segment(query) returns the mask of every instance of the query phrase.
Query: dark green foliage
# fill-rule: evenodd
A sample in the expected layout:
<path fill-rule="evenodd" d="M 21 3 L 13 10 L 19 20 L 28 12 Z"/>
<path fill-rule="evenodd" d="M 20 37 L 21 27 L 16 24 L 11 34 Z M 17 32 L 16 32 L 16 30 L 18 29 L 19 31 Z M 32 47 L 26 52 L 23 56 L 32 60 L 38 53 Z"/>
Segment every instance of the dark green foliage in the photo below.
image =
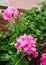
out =
<path fill-rule="evenodd" d="M 15 64 L 19 59 L 22 55 L 23 54 L 19 52 L 18 54 L 17 51 L 18 50 L 16 50 L 14 45 L 16 41 L 16 40 L 19 36 L 24 34 L 31 35 L 37 39 L 37 47 L 39 47 L 39 43 L 42 43 L 46 41 L 46 5 L 45 5 L 41 7 L 41 9 L 40 11 L 37 7 L 30 9 L 32 10 L 27 10 L 27 13 L 25 14 L 21 14 L 19 18 L 19 22 L 18 20 L 13 26 L 12 30 L 11 31 L 10 30 L 8 34 L 0 33 L 0 63 L 1 61 L 4 62 L 2 61 L 6 62 L 7 61 L 6 65 L 15 65 Z M 24 57 L 18 65 L 28 65 L 28 63 L 25 57 Z M 5 65 L 6 64 L 4 63 L 0 65 L 4 65 L 3 64 Z"/>

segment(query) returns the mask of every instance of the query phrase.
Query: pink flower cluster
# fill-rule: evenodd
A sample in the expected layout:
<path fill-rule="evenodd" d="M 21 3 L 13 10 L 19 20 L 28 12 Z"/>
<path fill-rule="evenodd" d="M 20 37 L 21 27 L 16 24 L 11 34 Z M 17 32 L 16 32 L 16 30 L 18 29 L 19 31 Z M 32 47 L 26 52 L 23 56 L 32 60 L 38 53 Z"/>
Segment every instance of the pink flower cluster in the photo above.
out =
<path fill-rule="evenodd" d="M 46 65 L 46 53 L 42 54 L 42 56 L 40 60 L 40 61 L 42 65 Z"/>
<path fill-rule="evenodd" d="M 9 7 L 3 12 L 3 16 L 4 20 L 8 20 L 12 18 L 12 15 L 16 16 L 20 15 L 19 14 L 18 10 L 13 7 Z"/>
<path fill-rule="evenodd" d="M 28 37 L 25 33 L 23 36 L 19 36 L 21 37 L 17 39 L 17 44 L 16 42 L 15 46 L 17 49 L 21 49 L 22 51 L 28 55 L 30 55 L 30 53 L 33 57 L 37 57 L 38 56 L 38 52 L 36 50 L 36 39 L 29 35 Z"/>

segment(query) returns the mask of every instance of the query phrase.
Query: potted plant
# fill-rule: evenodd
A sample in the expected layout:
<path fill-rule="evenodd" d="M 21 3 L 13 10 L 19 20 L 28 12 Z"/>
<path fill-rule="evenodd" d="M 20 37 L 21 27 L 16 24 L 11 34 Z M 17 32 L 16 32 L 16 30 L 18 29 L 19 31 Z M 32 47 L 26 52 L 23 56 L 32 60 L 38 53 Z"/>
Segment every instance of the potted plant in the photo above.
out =
<path fill-rule="evenodd" d="M 14 9 L 14 7 L 9 7 L 5 10 L 3 14 L 3 18 L 6 20 L 8 20 L 8 22 L 11 22 L 11 19 L 14 18 L 14 21 L 15 21 L 15 20 L 18 16 L 19 20 L 16 21 L 16 22 L 13 22 L 13 24 L 9 32 L 6 34 L 2 32 L 0 32 L 0 53 L 1 51 L 0 57 L 0 61 L 4 61 L 5 63 L 2 64 L 7 65 L 41 65 L 39 64 L 44 65 L 46 65 L 46 49 L 45 51 L 46 47 L 45 48 L 46 44 L 46 5 L 42 3 L 43 5 L 40 10 L 36 7 L 34 7 L 30 10 L 27 10 L 26 13 L 19 14 L 17 9 Z M 8 27 L 9 29 L 9 26 Z"/>

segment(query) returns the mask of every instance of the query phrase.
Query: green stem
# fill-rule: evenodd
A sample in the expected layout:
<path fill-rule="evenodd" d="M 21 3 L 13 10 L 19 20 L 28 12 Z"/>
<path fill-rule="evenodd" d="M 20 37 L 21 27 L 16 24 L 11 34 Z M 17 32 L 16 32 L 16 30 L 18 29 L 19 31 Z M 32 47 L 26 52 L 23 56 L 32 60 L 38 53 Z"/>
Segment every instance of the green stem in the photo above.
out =
<path fill-rule="evenodd" d="M 20 59 L 19 59 L 15 65 L 17 65 L 25 55 L 26 54 L 22 55 Z"/>

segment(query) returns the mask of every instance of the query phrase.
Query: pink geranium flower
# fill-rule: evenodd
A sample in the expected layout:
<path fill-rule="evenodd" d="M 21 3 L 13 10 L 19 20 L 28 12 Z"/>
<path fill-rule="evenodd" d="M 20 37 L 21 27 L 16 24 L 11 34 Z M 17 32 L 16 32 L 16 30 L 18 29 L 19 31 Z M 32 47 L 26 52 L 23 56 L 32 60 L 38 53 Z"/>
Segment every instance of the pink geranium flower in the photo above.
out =
<path fill-rule="evenodd" d="M 3 16 L 4 20 L 10 20 L 12 17 L 12 15 L 17 17 L 19 14 L 18 10 L 13 7 L 9 7 L 4 11 Z"/>
<path fill-rule="evenodd" d="M 40 62 L 42 65 L 46 65 L 46 53 L 42 54 L 42 56 L 40 60 Z"/>
<path fill-rule="evenodd" d="M 38 52 L 36 50 L 36 39 L 31 36 L 27 36 L 25 33 L 22 37 L 21 35 L 20 38 L 18 38 L 16 43 L 15 46 L 17 49 L 20 49 L 28 55 L 34 55 L 32 56 L 36 57 L 38 56 Z"/>

